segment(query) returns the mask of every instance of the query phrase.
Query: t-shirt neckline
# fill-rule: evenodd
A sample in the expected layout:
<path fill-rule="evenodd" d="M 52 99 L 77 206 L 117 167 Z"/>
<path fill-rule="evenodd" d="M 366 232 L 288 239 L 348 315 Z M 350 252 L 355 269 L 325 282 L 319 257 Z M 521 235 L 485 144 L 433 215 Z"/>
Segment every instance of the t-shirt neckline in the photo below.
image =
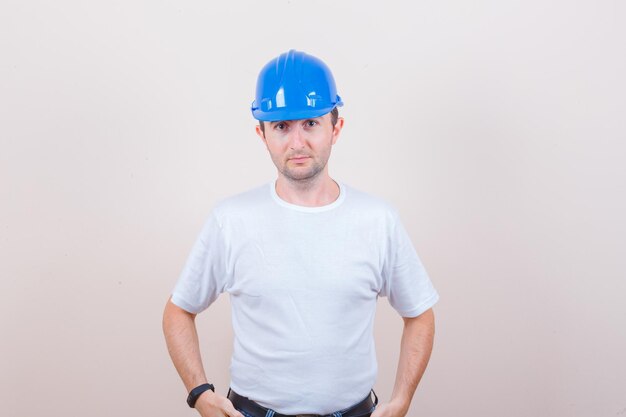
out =
<path fill-rule="evenodd" d="M 334 180 L 339 188 L 339 195 L 336 200 L 329 204 L 321 206 L 310 207 L 293 204 L 288 202 L 284 200 L 277 194 L 276 189 L 276 180 L 269 182 L 270 193 L 275 202 L 281 206 L 292 210 L 301 211 L 299 212 L 316 213 L 331 210 L 337 207 L 342 204 L 345 198 L 345 186 L 341 182 Z"/>

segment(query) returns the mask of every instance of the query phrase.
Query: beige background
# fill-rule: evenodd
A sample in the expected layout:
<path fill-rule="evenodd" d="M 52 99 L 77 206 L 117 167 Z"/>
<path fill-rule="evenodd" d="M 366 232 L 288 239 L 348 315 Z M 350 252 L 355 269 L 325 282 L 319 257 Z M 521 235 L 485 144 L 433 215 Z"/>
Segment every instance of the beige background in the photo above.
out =
<path fill-rule="evenodd" d="M 331 160 L 331 174 L 349 184 L 387 199 L 397 207 L 442 297 L 436 309 L 438 323 L 435 352 L 411 411 L 410 416 L 626 416 L 625 196 L 626 112 L 626 5 L 620 1 L 297 1 L 105 1 L 1 1 L 0 14 L 0 415 L 11 417 L 50 416 L 193 416 L 184 403 L 185 391 L 167 357 L 160 326 L 162 308 L 205 217 L 216 200 L 273 179 L 275 170 L 256 135 L 249 111 L 257 72 L 267 60 L 292 47 L 320 56 L 333 68 L 345 104 L 346 127 Z M 227 297 L 223 297 L 199 318 L 208 376 L 223 393 L 227 387 L 231 337 Z M 402 322 L 383 298 L 375 325 L 381 371 L 376 387 L 384 400 L 390 396 Z"/>

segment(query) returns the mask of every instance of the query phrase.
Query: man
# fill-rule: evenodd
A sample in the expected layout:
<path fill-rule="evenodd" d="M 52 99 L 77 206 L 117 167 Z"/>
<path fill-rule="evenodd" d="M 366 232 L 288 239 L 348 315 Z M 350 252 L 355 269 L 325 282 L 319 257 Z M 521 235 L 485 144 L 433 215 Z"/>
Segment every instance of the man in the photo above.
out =
<path fill-rule="evenodd" d="M 434 318 L 431 308 L 439 298 L 418 258 L 395 210 L 385 203 L 330 178 L 327 163 L 344 123 L 336 108 L 342 104 L 329 68 L 316 57 L 292 50 L 269 62 L 260 72 L 252 114 L 260 122 L 256 129 L 279 173 L 275 182 L 224 200 L 215 207 L 198 238 L 164 312 L 163 327 L 170 355 L 189 393 L 188 403 L 204 417 L 275 417 L 300 415 L 396 417 L 405 416 L 417 385 L 428 363 L 434 334 Z M 196 314 L 207 308 L 223 292 L 230 293 L 235 342 L 231 366 L 231 388 L 226 398 L 216 393 L 204 374 L 194 319 Z M 400 358 L 391 400 L 379 406 L 372 397 L 377 368 L 372 331 L 377 296 L 387 296 L 404 321 Z"/>

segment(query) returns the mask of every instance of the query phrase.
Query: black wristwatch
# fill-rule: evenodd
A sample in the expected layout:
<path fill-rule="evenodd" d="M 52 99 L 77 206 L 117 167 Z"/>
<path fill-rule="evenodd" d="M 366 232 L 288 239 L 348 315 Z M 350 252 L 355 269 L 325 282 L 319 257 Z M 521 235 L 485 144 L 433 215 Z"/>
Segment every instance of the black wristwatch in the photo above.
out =
<path fill-rule="evenodd" d="M 195 404 L 199 396 L 203 393 L 208 390 L 212 390 L 214 392 L 215 390 L 213 385 L 208 383 L 207 383 L 200 385 L 195 388 L 191 390 L 187 398 L 187 403 L 191 408 L 195 408 Z"/>

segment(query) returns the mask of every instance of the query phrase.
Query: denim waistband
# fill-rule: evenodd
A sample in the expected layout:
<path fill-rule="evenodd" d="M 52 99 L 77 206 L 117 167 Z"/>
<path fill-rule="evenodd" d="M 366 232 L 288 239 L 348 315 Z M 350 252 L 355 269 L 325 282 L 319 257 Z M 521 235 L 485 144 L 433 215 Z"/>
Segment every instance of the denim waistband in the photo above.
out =
<path fill-rule="evenodd" d="M 243 413 L 247 417 L 369 417 L 378 403 L 378 399 L 373 389 L 363 400 L 356 404 L 345 409 L 337 411 L 331 414 L 322 415 L 314 414 L 309 414 L 287 415 L 281 414 L 271 409 L 266 408 L 251 400 L 238 394 L 230 389 L 227 396 L 231 401 L 236 409 Z M 371 399 L 373 394 L 374 400 Z"/>

